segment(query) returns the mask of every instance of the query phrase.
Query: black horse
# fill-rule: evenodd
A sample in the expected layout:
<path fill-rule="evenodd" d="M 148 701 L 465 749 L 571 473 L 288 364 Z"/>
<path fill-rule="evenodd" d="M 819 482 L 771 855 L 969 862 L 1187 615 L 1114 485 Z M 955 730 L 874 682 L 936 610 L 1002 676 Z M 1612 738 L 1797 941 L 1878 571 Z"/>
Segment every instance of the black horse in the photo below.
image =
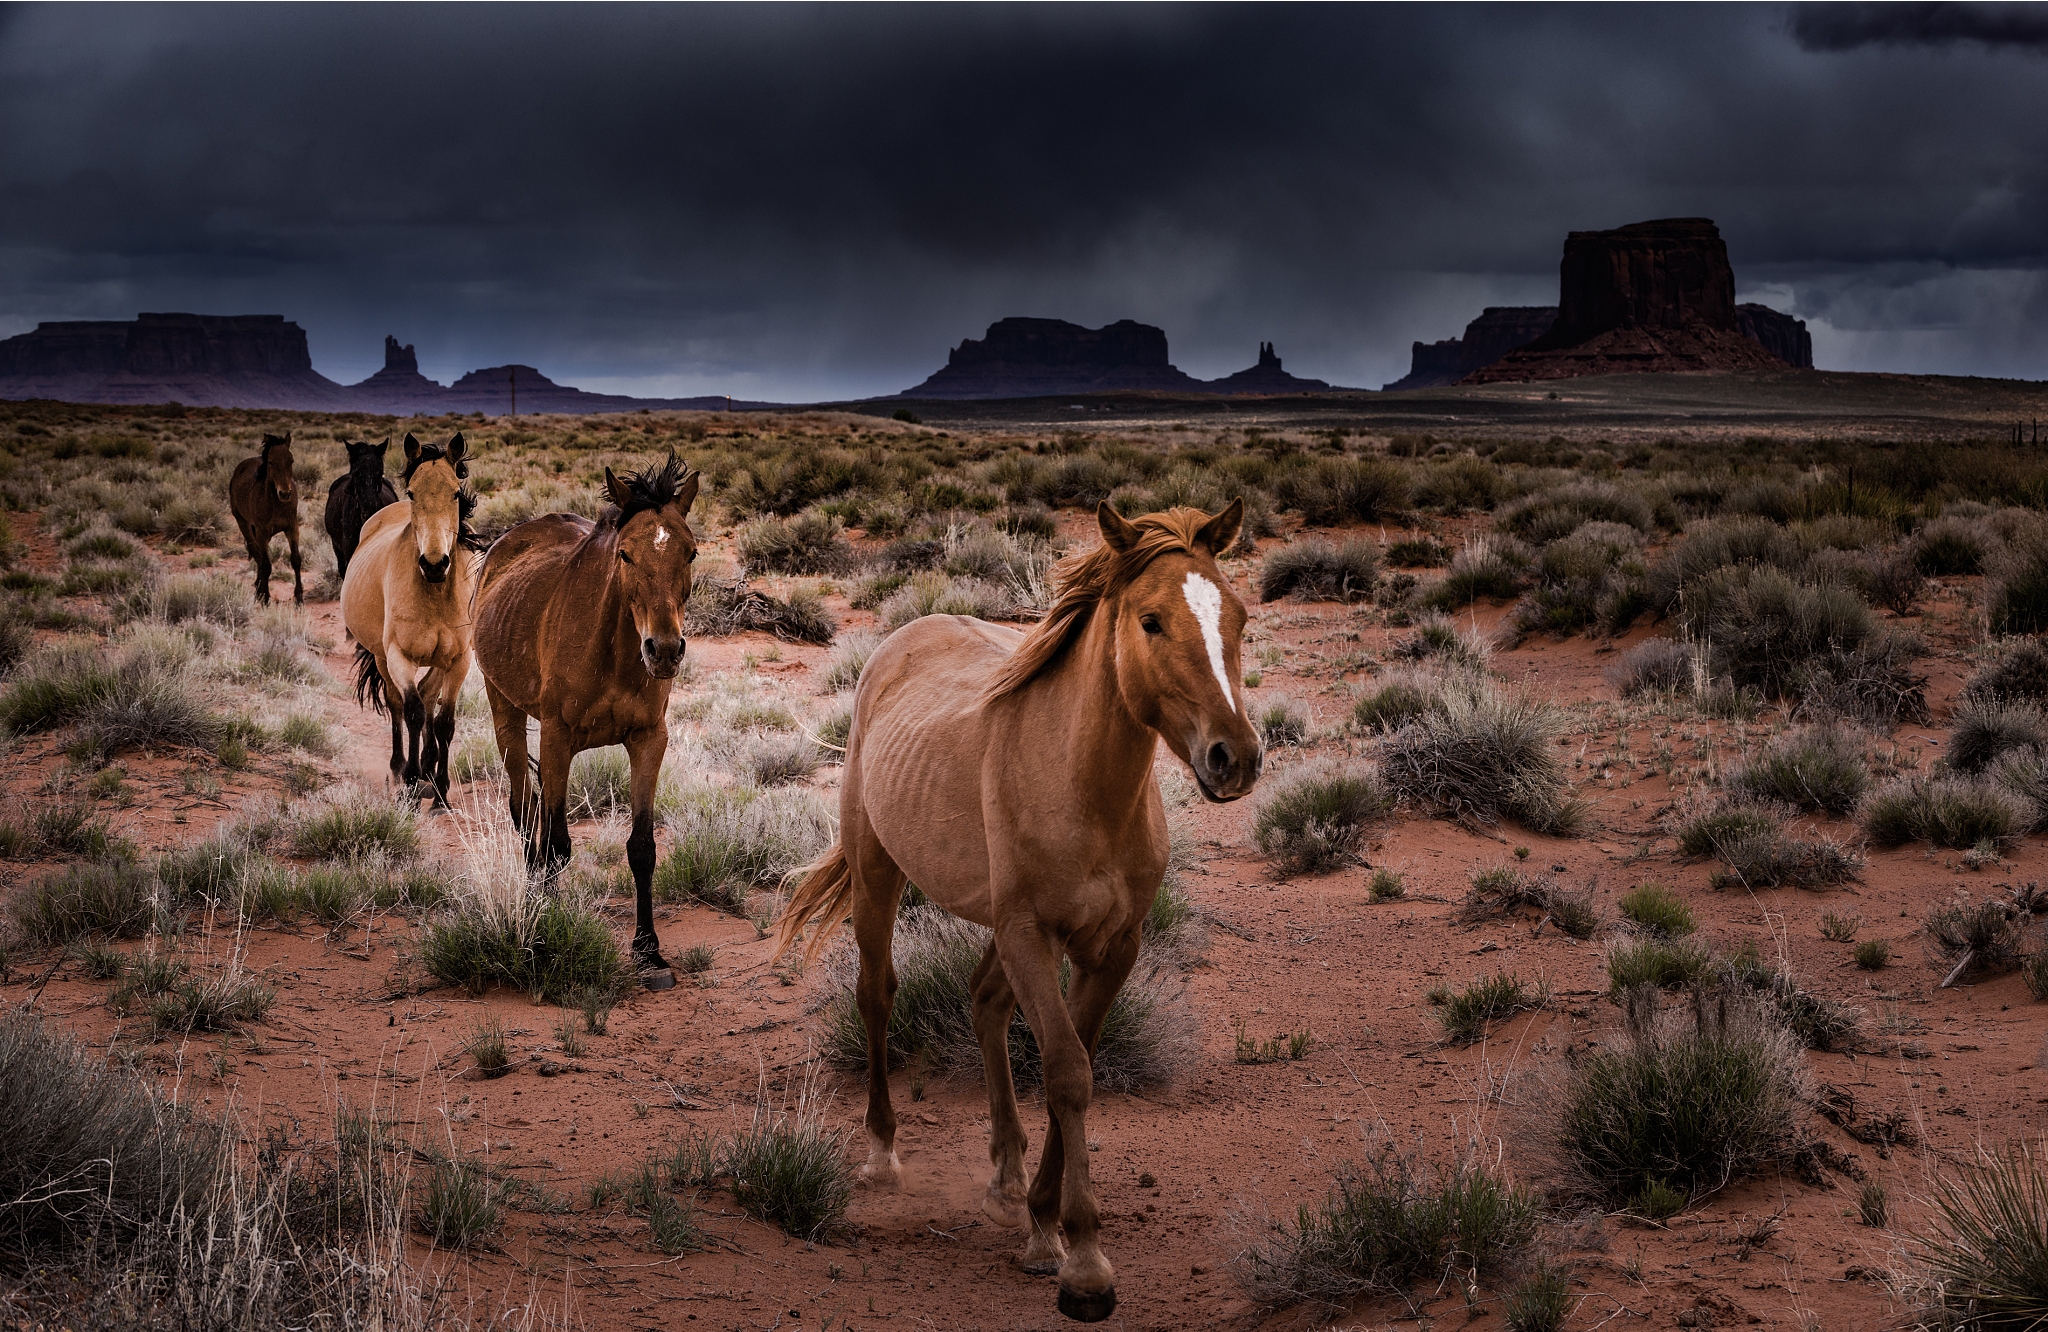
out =
<path fill-rule="evenodd" d="M 331 483 L 325 509 L 325 527 L 337 558 L 339 576 L 345 578 L 350 561 L 358 545 L 362 526 L 375 512 L 397 500 L 396 490 L 384 475 L 384 457 L 390 442 L 388 438 L 376 446 L 362 441 L 346 443 L 350 469 Z"/>

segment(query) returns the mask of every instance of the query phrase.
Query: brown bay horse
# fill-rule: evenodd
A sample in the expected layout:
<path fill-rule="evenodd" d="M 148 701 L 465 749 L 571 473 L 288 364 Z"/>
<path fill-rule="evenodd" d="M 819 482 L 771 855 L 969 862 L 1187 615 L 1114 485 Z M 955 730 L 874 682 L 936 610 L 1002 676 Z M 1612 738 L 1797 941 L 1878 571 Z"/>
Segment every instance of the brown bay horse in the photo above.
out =
<path fill-rule="evenodd" d="M 398 501 L 396 491 L 383 472 L 390 439 L 376 445 L 363 441 L 346 442 L 349 469 L 330 484 L 323 522 L 336 557 L 339 576 L 345 580 L 350 562 L 360 542 L 361 531 L 366 521 L 381 509 Z"/>
<path fill-rule="evenodd" d="M 486 556 L 477 598 L 475 646 L 508 778 L 513 822 L 527 835 L 529 865 L 554 869 L 570 859 L 566 786 L 573 756 L 586 749 L 621 744 L 629 754 L 632 825 L 626 849 L 636 891 L 635 965 L 648 988 L 665 989 L 674 984 L 652 924 L 651 878 L 656 859 L 652 800 L 668 741 L 666 714 L 670 689 L 686 650 L 682 628 L 697 545 L 686 518 L 699 490 L 699 477 L 670 453 L 665 464 L 621 478 L 605 470 L 608 509 L 595 522 L 561 512 L 535 518 L 506 531 Z M 537 801 L 529 785 L 527 718 L 540 721 Z"/>
<path fill-rule="evenodd" d="M 471 613 L 476 581 L 476 542 L 463 525 L 475 501 L 466 489 L 466 443 L 459 432 L 444 446 L 422 445 L 410 434 L 405 437 L 404 498 L 377 511 L 362 528 L 360 541 L 343 582 L 341 601 L 344 625 L 357 642 L 357 700 L 390 715 L 392 730 L 391 772 L 410 788 L 424 779 L 432 784 L 435 807 L 445 807 L 457 700 L 471 662 Z"/>
<path fill-rule="evenodd" d="M 1099 1321 L 1115 1310 L 1113 1268 L 1101 1249 L 1086 1147 L 1093 1053 L 1109 1006 L 1138 956 L 1141 927 L 1168 865 L 1168 831 L 1152 763 L 1162 739 L 1211 801 L 1235 800 L 1251 789 L 1262 770 L 1262 746 L 1236 686 L 1245 610 L 1215 563 L 1242 525 L 1241 499 L 1216 516 L 1179 508 L 1126 522 L 1105 502 L 1097 510 L 1103 545 L 1062 564 L 1055 607 L 1029 634 L 966 617 L 931 615 L 904 626 L 874 651 L 857 685 L 842 788 L 838 845 L 806 873 L 780 919 L 779 950 L 787 952 L 807 925 L 817 924 L 807 957 L 850 915 L 861 959 L 856 995 L 868 1038 L 868 1180 L 891 1187 L 901 1180 L 888 1082 L 887 1026 L 896 988 L 891 939 L 906 878 L 952 914 L 994 931 L 974 979 L 972 1021 L 981 1045 L 990 1102 L 992 1176 L 982 1207 L 998 1223 L 1030 1228 L 1023 1259 L 1026 1271 L 1059 1273 L 1058 1309 L 1079 1321 Z M 1006 1033 L 1020 1003 L 1042 1053 L 1049 1124 L 1038 1171 L 1026 1195 L 1023 1164 L 1027 1143 L 1015 1098 Z M 1072 961 L 1072 983 L 1063 998 L 1059 978 L 1061 955 Z"/>
<path fill-rule="evenodd" d="M 298 495 L 294 476 L 290 434 L 279 436 L 265 433 L 260 454 L 237 464 L 229 484 L 230 507 L 255 567 L 255 592 L 258 602 L 268 604 L 272 564 L 269 551 L 271 539 L 281 532 L 287 537 L 295 587 L 295 602 L 304 603 L 299 538 Z"/>

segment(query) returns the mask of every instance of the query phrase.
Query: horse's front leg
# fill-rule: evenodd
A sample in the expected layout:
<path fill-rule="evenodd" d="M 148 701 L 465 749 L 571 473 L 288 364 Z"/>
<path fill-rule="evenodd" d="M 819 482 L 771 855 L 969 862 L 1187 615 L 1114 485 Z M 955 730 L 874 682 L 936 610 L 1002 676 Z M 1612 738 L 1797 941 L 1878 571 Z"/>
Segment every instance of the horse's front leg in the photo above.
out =
<path fill-rule="evenodd" d="M 468 674 L 468 660 L 466 655 L 459 659 L 454 670 L 436 673 L 430 719 L 432 760 L 425 775 L 435 789 L 434 809 L 448 809 L 449 766 L 461 684 Z"/>
<path fill-rule="evenodd" d="M 544 721 L 541 728 L 539 761 L 540 775 L 540 806 L 534 836 L 539 845 L 542 865 L 550 875 L 567 864 L 573 853 L 566 817 L 567 784 L 575 749 L 568 728 L 559 722 Z"/>
<path fill-rule="evenodd" d="M 990 1159 L 994 1170 L 982 1203 L 984 1213 L 999 1223 L 1012 1228 L 1025 1228 L 1030 1220 L 1026 1205 L 1023 1161 L 1028 1145 L 1016 1101 L 1007 1037 L 1017 1003 L 992 939 L 971 981 L 972 1025 L 982 1052 L 991 1120 Z M 1049 1261 L 1045 1275 L 1057 1270 L 1057 1252 L 1034 1257 L 1031 1262 Z"/>
<path fill-rule="evenodd" d="M 674 987 L 675 979 L 660 951 L 653 920 L 651 880 L 658 854 L 652 825 L 654 797 L 668 739 L 665 721 L 658 719 L 654 724 L 628 735 L 625 743 L 630 763 L 632 825 L 626 848 L 635 887 L 635 929 L 632 950 L 635 965 L 644 986 L 655 991 Z"/>
<path fill-rule="evenodd" d="M 420 776 L 420 760 L 421 736 L 426 726 L 426 708 L 420 686 L 420 669 L 396 645 L 386 644 L 383 663 L 385 678 L 399 698 L 394 710 L 394 770 L 405 784 L 409 795 Z M 402 714 L 406 732 L 402 769 L 397 750 L 397 718 Z"/>
<path fill-rule="evenodd" d="M 303 604 L 303 586 L 299 537 L 299 527 L 296 516 L 286 530 L 291 563 L 294 575 L 295 595 L 295 604 Z"/>
<path fill-rule="evenodd" d="M 255 567 L 254 576 L 254 588 L 257 601 L 263 605 L 269 602 L 269 584 L 271 569 L 268 536 L 258 537 L 253 527 L 244 521 L 241 525 L 247 551 Z"/>

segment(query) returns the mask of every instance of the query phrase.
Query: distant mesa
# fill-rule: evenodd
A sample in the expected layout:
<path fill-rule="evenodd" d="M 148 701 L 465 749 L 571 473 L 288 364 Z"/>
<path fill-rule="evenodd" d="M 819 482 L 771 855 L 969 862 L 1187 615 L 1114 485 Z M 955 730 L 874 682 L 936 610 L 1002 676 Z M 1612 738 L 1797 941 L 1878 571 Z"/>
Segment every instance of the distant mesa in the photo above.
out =
<path fill-rule="evenodd" d="M 1570 232 L 1564 247 L 1558 307 L 1494 307 L 1467 326 L 1465 338 L 1414 344 L 1411 374 L 1385 387 L 1391 390 L 1450 384 L 1525 381 L 1623 373 L 1726 373 L 1812 367 L 1811 338 L 1803 321 L 1758 304 L 1737 305 L 1726 246 L 1711 219 L 1681 218 L 1638 223 L 1608 231 Z"/>
<path fill-rule="evenodd" d="M 279 315 L 221 316 L 143 313 L 136 320 L 43 322 L 34 331 L 0 341 L 0 399 L 47 398 L 80 403 L 141 404 L 177 402 L 187 405 L 417 415 L 477 412 L 495 416 L 510 412 L 516 391 L 518 412 L 579 414 L 643 410 L 714 410 L 771 405 L 713 397 L 646 399 L 587 392 L 555 383 L 531 366 L 509 365 L 474 370 L 446 387 L 420 373 L 415 348 L 386 335 L 384 368 L 358 384 L 341 386 L 312 368 L 305 330 Z"/>
<path fill-rule="evenodd" d="M 1226 378 L 1208 383 L 1189 376 L 1169 363 L 1167 337 L 1162 329 L 1124 319 L 1095 330 L 1058 319 L 1008 317 L 991 324 L 982 339 L 966 339 L 950 352 L 946 366 L 898 397 L 927 400 L 999 399 L 1115 392 L 1158 392 L 1176 394 L 1287 393 L 1330 388 L 1326 383 L 1287 374 L 1271 343 L 1261 343 L 1257 365 Z"/>

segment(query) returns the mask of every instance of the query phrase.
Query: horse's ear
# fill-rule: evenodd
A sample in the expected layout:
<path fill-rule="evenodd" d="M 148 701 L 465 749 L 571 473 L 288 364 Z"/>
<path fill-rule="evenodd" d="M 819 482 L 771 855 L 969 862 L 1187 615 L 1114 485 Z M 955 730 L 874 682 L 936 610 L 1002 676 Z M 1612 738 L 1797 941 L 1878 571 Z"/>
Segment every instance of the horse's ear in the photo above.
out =
<path fill-rule="evenodd" d="M 466 467 L 466 442 L 464 436 L 458 432 L 450 441 L 446 448 L 446 456 L 453 464 L 458 479 L 465 479 L 467 474 Z"/>
<path fill-rule="evenodd" d="M 375 446 L 375 451 L 379 456 L 381 460 L 385 456 L 391 442 L 388 436 L 385 440 Z"/>
<path fill-rule="evenodd" d="M 412 433 L 408 432 L 403 441 L 403 449 L 406 460 L 409 467 L 418 460 L 420 445 Z"/>
<path fill-rule="evenodd" d="M 1196 533 L 1195 540 L 1212 555 L 1219 555 L 1234 542 L 1242 526 L 1244 507 L 1242 497 L 1237 497 L 1220 513 L 1209 519 Z"/>
<path fill-rule="evenodd" d="M 1120 554 L 1129 551 L 1139 538 L 1139 531 L 1137 527 L 1123 518 L 1106 499 L 1099 503 L 1097 514 L 1100 529 L 1104 542 Z"/>
<path fill-rule="evenodd" d="M 676 503 L 683 514 L 687 515 L 699 492 L 700 473 L 692 469 L 678 486 L 676 494 Z"/>
<path fill-rule="evenodd" d="M 605 493 L 610 502 L 624 511 L 632 499 L 632 493 L 625 483 L 620 480 L 608 466 L 605 470 Z"/>

